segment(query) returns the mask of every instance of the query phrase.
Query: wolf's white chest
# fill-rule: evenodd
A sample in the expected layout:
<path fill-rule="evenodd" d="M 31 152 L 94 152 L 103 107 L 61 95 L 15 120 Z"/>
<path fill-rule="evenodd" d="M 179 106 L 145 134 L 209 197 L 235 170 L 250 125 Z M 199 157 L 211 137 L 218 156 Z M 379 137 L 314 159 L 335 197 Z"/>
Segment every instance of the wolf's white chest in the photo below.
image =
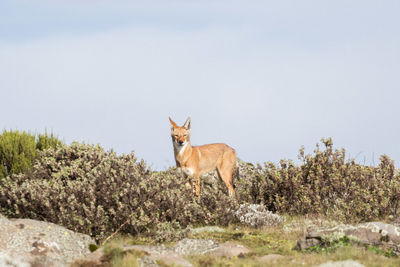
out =
<path fill-rule="evenodd" d="M 184 142 L 186 143 L 182 146 L 178 145 L 175 143 L 174 144 L 176 150 L 179 156 L 181 156 L 184 152 L 188 144 L 188 142 Z"/>

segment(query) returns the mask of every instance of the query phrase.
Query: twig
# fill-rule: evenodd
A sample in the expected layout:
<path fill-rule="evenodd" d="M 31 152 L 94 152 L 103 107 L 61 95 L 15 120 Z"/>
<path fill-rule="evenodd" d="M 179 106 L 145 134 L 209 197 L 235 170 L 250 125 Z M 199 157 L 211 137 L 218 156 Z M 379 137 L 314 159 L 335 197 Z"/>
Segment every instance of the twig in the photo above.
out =
<path fill-rule="evenodd" d="M 123 226 L 127 224 L 129 222 L 130 218 L 128 218 L 128 220 L 121 225 L 120 226 L 117 230 L 105 239 L 102 243 L 103 246 L 109 239 L 110 239 L 114 236 L 121 230 Z"/>

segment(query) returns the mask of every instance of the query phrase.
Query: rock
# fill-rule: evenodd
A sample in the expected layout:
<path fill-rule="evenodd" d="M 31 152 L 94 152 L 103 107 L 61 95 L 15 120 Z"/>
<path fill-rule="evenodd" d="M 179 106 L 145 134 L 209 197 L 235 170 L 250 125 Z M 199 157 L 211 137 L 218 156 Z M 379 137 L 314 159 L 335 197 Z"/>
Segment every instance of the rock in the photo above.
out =
<path fill-rule="evenodd" d="M 344 261 L 333 261 L 335 262 L 330 261 L 326 263 L 317 266 L 320 267 L 364 267 L 366 266 L 362 264 L 357 261 L 351 260 L 346 260 Z"/>
<path fill-rule="evenodd" d="M 23 258 L 19 257 L 12 257 L 4 252 L 0 252 L 0 266 L 5 267 L 29 267 L 32 265 L 24 260 Z"/>
<path fill-rule="evenodd" d="M 299 239 L 297 243 L 296 248 L 298 250 L 304 250 L 314 246 L 319 245 L 322 243 L 320 239 L 312 238 L 311 238 L 307 236 L 307 237 L 303 239 Z"/>
<path fill-rule="evenodd" d="M 2 227 L 6 227 L 8 225 L 12 224 L 6 217 L 1 214 L 0 215 L 0 229 L 2 229 Z"/>
<path fill-rule="evenodd" d="M 217 241 L 206 239 L 192 239 L 186 238 L 181 240 L 173 247 L 173 251 L 176 253 L 183 255 L 198 255 L 205 254 L 219 247 L 219 245 Z"/>
<path fill-rule="evenodd" d="M 205 227 L 201 227 L 190 229 L 190 233 L 191 232 L 195 234 L 206 232 L 225 232 L 225 229 L 222 228 L 217 226 L 207 226 Z"/>
<path fill-rule="evenodd" d="M 15 266 L 32 266 L 69 266 L 75 259 L 89 254 L 90 252 L 88 248 L 90 243 L 96 243 L 89 236 L 71 231 L 63 227 L 52 223 L 28 219 L 8 219 L 0 215 L 0 251 L 2 254 L 2 261 L 8 257 L 16 261 L 23 261 Z"/>
<path fill-rule="evenodd" d="M 221 244 L 216 248 L 206 253 L 209 255 L 220 257 L 222 256 L 227 257 L 234 257 L 246 254 L 250 252 L 250 250 L 246 247 L 242 245 L 230 242 L 226 242 L 222 244 Z"/>
<path fill-rule="evenodd" d="M 232 257 L 238 256 L 239 257 L 244 255 L 250 252 L 248 248 L 242 245 L 231 242 L 220 244 L 217 241 L 205 239 L 192 239 L 186 238 L 179 241 L 177 244 L 172 247 L 165 247 L 163 244 L 155 246 L 137 245 L 122 246 L 123 251 L 128 252 L 133 250 L 138 251 L 145 252 L 145 256 L 139 259 L 141 266 L 157 266 L 157 261 L 160 261 L 168 265 L 190 267 L 193 265 L 183 257 L 187 255 L 204 255 Z M 85 258 L 76 261 L 73 266 L 101 266 L 100 263 L 107 259 L 102 250 L 100 249 Z"/>
<path fill-rule="evenodd" d="M 186 238 L 181 240 L 175 245 L 171 248 L 167 248 L 163 245 L 155 246 L 151 246 L 135 245 L 124 248 L 127 249 L 133 249 L 147 252 L 151 255 L 162 254 L 192 255 L 202 255 L 207 254 L 215 256 L 223 256 L 230 257 L 237 256 L 240 254 L 245 254 L 249 252 L 248 248 L 242 245 L 231 242 L 227 242 L 220 244 L 216 241 L 208 239 L 192 239 Z"/>
<path fill-rule="evenodd" d="M 179 249 L 179 247 L 182 247 L 182 244 L 177 246 L 176 248 L 176 244 L 173 248 L 167 248 L 163 245 L 156 246 L 134 245 L 122 247 L 124 251 L 134 250 L 139 251 L 146 252 L 146 256 L 140 259 L 141 266 L 157 266 L 156 261 L 160 261 L 168 265 L 174 265 L 187 267 L 191 267 L 193 265 L 184 258 L 182 253 L 178 253 L 186 250 Z M 192 245 L 185 249 L 191 251 L 194 247 L 193 243 Z"/>
<path fill-rule="evenodd" d="M 286 232 L 308 232 L 323 228 L 331 228 L 335 227 L 340 224 L 340 223 L 334 220 L 328 220 L 321 218 L 316 217 L 318 218 L 306 218 L 301 220 L 297 220 L 291 221 L 287 223 L 283 226 L 283 230 Z"/>
<path fill-rule="evenodd" d="M 270 262 L 274 262 L 283 258 L 284 258 L 284 256 L 277 254 L 268 254 L 270 255 L 266 255 L 258 258 L 259 261 L 266 263 Z"/>
<path fill-rule="evenodd" d="M 263 205 L 255 204 L 241 204 L 238 209 L 235 213 L 235 215 L 240 222 L 244 224 L 248 225 L 252 227 L 275 226 L 282 224 L 284 221 L 284 217 L 282 217 L 269 211 L 267 211 Z"/>
<path fill-rule="evenodd" d="M 352 226 L 354 225 L 340 225 L 332 228 L 318 229 L 317 230 L 308 232 L 304 238 L 299 240 L 297 244 L 297 248 L 302 250 L 317 245 L 321 245 L 325 243 L 337 240 L 342 237 L 345 236 L 349 237 L 351 241 L 366 245 L 377 246 L 385 245 L 386 248 L 391 248 L 395 254 L 400 255 L 400 229 L 393 225 L 380 222 L 370 222 Z"/>
<path fill-rule="evenodd" d="M 157 267 L 159 266 L 155 260 L 150 257 L 146 257 L 148 256 L 141 258 L 138 259 L 138 261 L 141 267 Z"/>

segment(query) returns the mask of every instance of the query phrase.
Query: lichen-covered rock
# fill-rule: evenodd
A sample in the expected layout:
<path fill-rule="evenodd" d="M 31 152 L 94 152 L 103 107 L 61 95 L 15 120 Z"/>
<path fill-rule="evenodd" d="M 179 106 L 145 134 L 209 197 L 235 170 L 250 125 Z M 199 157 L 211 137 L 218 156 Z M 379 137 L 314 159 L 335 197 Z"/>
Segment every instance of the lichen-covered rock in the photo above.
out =
<path fill-rule="evenodd" d="M 173 248 L 174 251 L 179 254 L 183 255 L 200 254 L 204 254 L 210 251 L 215 249 L 219 246 L 217 242 L 213 240 L 203 239 L 192 239 L 187 238 L 180 240 Z"/>
<path fill-rule="evenodd" d="M 309 248 L 316 245 L 323 245 L 324 243 L 336 241 L 340 238 L 346 236 L 350 238 L 353 241 L 361 244 L 375 246 L 384 246 L 392 249 L 393 252 L 400 255 L 400 229 L 399 227 L 381 222 L 371 222 L 355 225 L 341 225 L 331 228 L 324 228 L 308 232 L 304 238 L 298 240 L 297 249 L 302 250 Z"/>
<path fill-rule="evenodd" d="M 77 258 L 90 254 L 89 245 L 95 242 L 89 236 L 71 231 L 61 226 L 51 223 L 27 219 L 10 219 L 0 216 L 0 252 L 4 256 L 0 257 L 2 261 L 10 262 L 7 259 L 20 262 L 15 266 L 67 266 Z M 8 266 L 4 262 L 1 266 Z"/>
<path fill-rule="evenodd" d="M 252 227 L 275 226 L 282 224 L 284 221 L 284 217 L 278 215 L 271 212 L 272 211 L 267 211 L 263 205 L 253 204 L 241 204 L 238 209 L 235 213 L 236 218 L 242 223 L 248 225 Z"/>
<path fill-rule="evenodd" d="M 225 229 L 218 226 L 205 226 L 203 227 L 192 228 L 191 227 L 190 232 L 196 234 L 207 232 L 208 233 L 214 232 L 218 232 L 220 233 L 225 232 Z"/>
<path fill-rule="evenodd" d="M 237 257 L 249 253 L 250 251 L 246 246 L 232 242 L 226 242 L 221 244 L 216 248 L 207 252 L 206 254 L 216 257 Z"/>
<path fill-rule="evenodd" d="M 366 266 L 362 264 L 357 261 L 351 260 L 346 260 L 344 261 L 331 261 L 324 263 L 320 265 L 317 266 L 319 267 L 364 267 Z"/>
<path fill-rule="evenodd" d="M 31 267 L 31 264 L 25 261 L 23 258 L 19 257 L 11 256 L 5 252 L 0 252 L 0 266 L 5 267 Z"/>

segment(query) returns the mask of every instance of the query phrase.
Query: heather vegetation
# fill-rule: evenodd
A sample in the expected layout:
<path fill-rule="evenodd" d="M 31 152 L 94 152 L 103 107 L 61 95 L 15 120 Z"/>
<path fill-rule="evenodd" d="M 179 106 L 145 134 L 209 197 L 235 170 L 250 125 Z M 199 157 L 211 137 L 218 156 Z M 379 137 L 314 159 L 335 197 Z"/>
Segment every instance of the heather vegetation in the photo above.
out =
<path fill-rule="evenodd" d="M 22 217 L 49 221 L 66 227 L 72 230 L 88 234 L 100 241 L 118 229 L 122 233 L 139 234 L 158 233 L 162 240 L 168 231 L 177 230 L 190 224 L 218 224 L 225 225 L 232 221 L 233 214 L 229 210 L 234 208 L 235 202 L 222 192 L 205 190 L 200 198 L 195 197 L 190 189 L 185 188 L 185 182 L 175 168 L 162 172 L 153 172 L 148 168 L 143 160 L 138 161 L 133 153 L 118 155 L 112 151 L 106 151 L 98 145 L 87 145 L 73 142 L 70 146 L 62 145 L 42 151 L 30 172 L 12 175 L 11 179 L 6 179 L 0 188 L 0 198 L 1 212 L 11 217 Z"/>
<path fill-rule="evenodd" d="M 400 197 L 400 175 L 396 172 L 393 161 L 386 155 L 380 156 L 380 163 L 377 167 L 358 164 L 354 159 L 346 159 L 345 149 L 334 149 L 332 139 L 322 139 L 322 150 L 318 143 L 313 154 L 305 155 L 304 148 L 300 149 L 299 158 L 302 162 L 298 167 L 292 161 L 282 160 L 278 166 L 270 162 L 260 166 L 248 176 L 237 183 L 241 202 L 259 203 L 263 204 L 271 211 L 296 215 L 313 214 L 329 216 L 346 221 L 365 221 L 397 215 L 399 211 Z"/>
<path fill-rule="evenodd" d="M 185 185 L 185 181 L 181 173 L 174 167 L 164 171 L 152 171 L 143 160 L 138 160 L 133 153 L 119 155 L 112 151 L 106 151 L 98 145 L 90 145 L 75 142 L 69 145 L 64 144 L 52 135 L 40 135 L 36 136 L 23 132 L 10 132 L 4 131 L 0 140 L 1 179 L 0 186 L 0 212 L 10 217 L 19 217 L 43 220 L 62 225 L 72 230 L 88 234 L 101 242 L 114 233 L 121 233 L 156 237 L 156 241 L 165 241 L 186 236 L 185 228 L 189 226 L 210 225 L 227 225 L 237 223 L 235 212 L 242 203 L 262 204 L 269 210 L 280 214 L 299 215 L 321 215 L 351 222 L 365 221 L 398 215 L 399 204 L 400 176 L 395 170 L 393 162 L 386 156 L 382 156 L 379 166 L 367 166 L 356 163 L 353 159 L 346 160 L 346 153 L 344 149 L 333 149 L 332 139 L 323 139 L 312 154 L 305 155 L 303 148 L 298 155 L 302 163 L 297 165 L 291 161 L 283 160 L 277 165 L 269 162 L 255 167 L 247 163 L 241 163 L 240 179 L 236 181 L 236 199 L 230 199 L 223 185 L 215 187 L 203 184 L 200 197 L 196 197 Z"/>

